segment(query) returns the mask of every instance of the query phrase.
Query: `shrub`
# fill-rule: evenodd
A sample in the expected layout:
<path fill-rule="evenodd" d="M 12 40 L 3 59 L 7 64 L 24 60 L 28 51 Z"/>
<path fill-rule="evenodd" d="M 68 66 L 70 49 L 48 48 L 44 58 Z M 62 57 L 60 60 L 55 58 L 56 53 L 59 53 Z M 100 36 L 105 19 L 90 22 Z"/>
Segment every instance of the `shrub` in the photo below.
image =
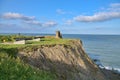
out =
<path fill-rule="evenodd" d="M 14 59 L 16 58 L 12 58 L 8 56 L 8 55 L 4 53 L 0 53 L 0 80 L 57 80 L 56 77 L 56 75 L 50 72 L 37 69 L 30 66 L 24 63 L 18 58 Z"/>

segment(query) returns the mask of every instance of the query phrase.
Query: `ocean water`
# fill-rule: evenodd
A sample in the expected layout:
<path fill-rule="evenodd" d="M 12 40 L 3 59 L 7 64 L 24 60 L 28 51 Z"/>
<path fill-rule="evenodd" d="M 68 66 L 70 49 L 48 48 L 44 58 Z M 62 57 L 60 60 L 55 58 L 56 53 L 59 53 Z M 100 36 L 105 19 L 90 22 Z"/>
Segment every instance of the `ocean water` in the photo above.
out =
<path fill-rule="evenodd" d="M 88 35 L 72 34 L 66 34 L 62 36 L 65 38 L 74 38 L 81 39 L 83 43 L 84 48 L 86 52 L 90 57 L 95 59 L 95 58 L 100 60 L 101 63 L 105 68 L 110 69 L 114 68 L 115 70 L 119 70 L 120 72 L 120 35 Z"/>

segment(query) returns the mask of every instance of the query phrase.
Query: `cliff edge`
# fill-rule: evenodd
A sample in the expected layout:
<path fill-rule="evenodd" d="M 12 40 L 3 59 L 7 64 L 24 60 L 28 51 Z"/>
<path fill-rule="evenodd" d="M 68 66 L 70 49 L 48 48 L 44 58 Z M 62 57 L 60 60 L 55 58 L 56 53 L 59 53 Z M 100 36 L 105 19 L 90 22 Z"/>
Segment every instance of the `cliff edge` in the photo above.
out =
<path fill-rule="evenodd" d="M 30 51 L 29 48 L 24 48 L 19 50 L 18 55 L 23 61 L 33 66 L 44 70 L 48 70 L 52 72 L 56 73 L 57 77 L 58 75 L 59 80 L 111 80 L 106 75 L 103 70 L 102 70 L 95 64 L 94 63 L 88 56 L 85 52 L 83 48 L 82 43 L 80 40 L 71 40 L 69 45 L 65 44 L 48 45 L 41 45 L 36 47 L 32 47 Z"/>

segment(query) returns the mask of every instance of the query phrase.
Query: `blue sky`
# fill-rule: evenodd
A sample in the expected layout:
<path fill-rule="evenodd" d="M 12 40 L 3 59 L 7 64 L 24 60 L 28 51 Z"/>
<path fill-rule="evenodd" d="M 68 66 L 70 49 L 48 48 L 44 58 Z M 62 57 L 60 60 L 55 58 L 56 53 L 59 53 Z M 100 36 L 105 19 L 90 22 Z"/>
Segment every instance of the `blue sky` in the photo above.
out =
<path fill-rule="evenodd" d="M 0 33 L 55 33 L 56 30 L 60 30 L 62 33 L 67 34 L 120 34 L 120 0 L 0 0 Z"/>

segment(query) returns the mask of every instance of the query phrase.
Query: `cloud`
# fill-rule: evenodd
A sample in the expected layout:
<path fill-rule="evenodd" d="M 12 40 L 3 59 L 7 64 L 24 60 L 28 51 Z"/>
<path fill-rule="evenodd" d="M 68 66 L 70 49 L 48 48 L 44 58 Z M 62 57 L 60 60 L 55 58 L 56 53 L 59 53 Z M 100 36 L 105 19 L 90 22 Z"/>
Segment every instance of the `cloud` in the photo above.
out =
<path fill-rule="evenodd" d="M 26 16 L 19 13 L 15 13 L 9 12 L 7 13 L 3 13 L 5 14 L 0 15 L 0 18 L 4 19 L 13 20 L 22 20 L 22 23 L 29 24 L 27 25 L 34 26 L 47 27 L 56 26 L 57 24 L 58 23 L 54 21 L 50 21 L 42 23 L 40 21 L 36 20 L 35 16 Z M 4 24 L 0 24 L 0 26 L 9 26 L 11 25 Z"/>
<path fill-rule="evenodd" d="M 58 9 L 55 11 L 59 14 L 66 14 L 66 12 L 60 9 Z"/>
<path fill-rule="evenodd" d="M 73 18 L 74 21 L 81 22 L 97 22 L 106 21 L 114 19 L 120 19 L 120 3 L 113 3 L 111 4 L 110 4 L 108 8 L 104 8 L 104 11 L 101 11 L 89 16 L 90 15 L 80 15 Z"/>
<path fill-rule="evenodd" d="M 32 20 L 34 21 L 23 21 L 26 23 L 30 25 L 34 25 L 43 26 L 41 25 L 43 24 L 38 21 Z"/>
<path fill-rule="evenodd" d="M 110 4 L 110 7 L 115 7 L 113 8 L 119 7 L 120 9 L 120 3 L 114 3 Z"/>
<path fill-rule="evenodd" d="M 64 23 L 67 25 L 69 25 L 73 24 L 73 20 L 68 20 Z"/>
<path fill-rule="evenodd" d="M 114 3 L 110 4 L 109 8 L 106 10 L 110 11 L 113 11 L 120 12 L 120 3 Z"/>
<path fill-rule="evenodd" d="M 34 20 L 36 18 L 33 16 L 27 16 L 17 13 L 7 12 L 9 13 L 4 13 L 2 16 L 1 14 L 1 18 L 6 19 L 18 19 L 26 21 L 30 20 Z"/>
<path fill-rule="evenodd" d="M 72 12 L 61 10 L 63 9 L 58 9 L 55 11 L 59 14 L 74 14 Z"/>
<path fill-rule="evenodd" d="M 85 16 L 81 15 L 73 18 L 75 19 L 73 20 L 80 22 L 96 22 L 109 20 L 114 19 L 120 18 L 120 12 L 101 12 L 97 13 L 91 16 Z"/>
<path fill-rule="evenodd" d="M 38 21 L 24 21 L 25 23 L 32 26 L 32 25 L 35 26 L 48 27 L 50 27 L 58 25 L 57 22 L 53 21 L 50 21 L 42 23 Z"/>
<path fill-rule="evenodd" d="M 58 25 L 58 23 L 54 21 L 50 21 L 43 23 L 42 27 L 43 26 L 46 27 L 50 27 Z"/>

